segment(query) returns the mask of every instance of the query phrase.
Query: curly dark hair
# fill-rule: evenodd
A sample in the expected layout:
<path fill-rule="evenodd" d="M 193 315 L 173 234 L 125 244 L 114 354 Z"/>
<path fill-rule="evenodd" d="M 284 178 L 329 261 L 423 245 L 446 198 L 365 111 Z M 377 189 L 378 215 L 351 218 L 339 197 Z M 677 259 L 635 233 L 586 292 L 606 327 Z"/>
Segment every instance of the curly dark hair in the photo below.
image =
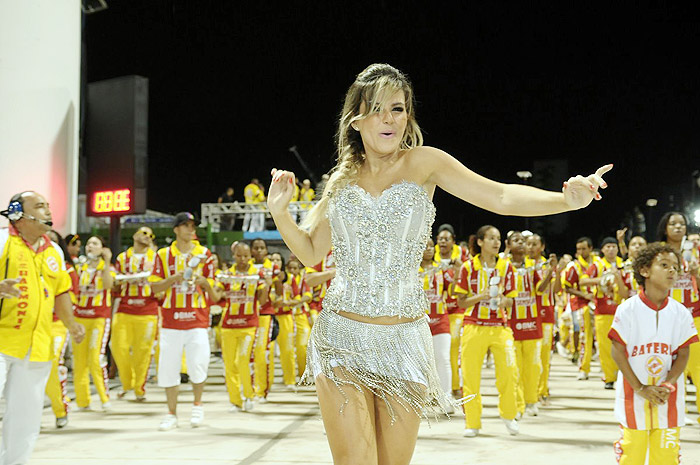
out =
<path fill-rule="evenodd" d="M 681 258 L 677 252 L 669 245 L 658 242 L 654 242 L 649 244 L 641 249 L 638 254 L 638 255 L 633 264 L 634 276 L 637 282 L 641 287 L 645 288 L 645 277 L 641 275 L 640 270 L 645 267 L 651 267 L 652 263 L 656 256 L 662 253 L 672 253 L 677 257 L 679 265 L 681 262 Z"/>

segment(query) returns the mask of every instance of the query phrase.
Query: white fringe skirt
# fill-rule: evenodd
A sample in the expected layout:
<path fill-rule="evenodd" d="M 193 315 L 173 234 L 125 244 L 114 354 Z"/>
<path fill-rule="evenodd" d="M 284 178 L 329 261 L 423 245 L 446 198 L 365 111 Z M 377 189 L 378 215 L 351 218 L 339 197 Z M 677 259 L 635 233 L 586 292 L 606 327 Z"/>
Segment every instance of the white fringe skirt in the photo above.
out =
<path fill-rule="evenodd" d="M 345 404 L 341 406 L 341 413 L 348 400 L 343 388 L 366 389 L 385 401 L 393 422 L 397 405 L 422 417 L 446 414 L 461 403 L 454 400 L 451 395 L 442 390 L 436 369 L 434 351 L 427 316 L 411 322 L 391 325 L 383 325 L 360 322 L 346 318 L 330 310 L 322 310 L 312 328 L 307 350 L 307 367 L 300 383 L 311 384 L 318 375 L 322 374 L 334 382 L 346 398 Z"/>

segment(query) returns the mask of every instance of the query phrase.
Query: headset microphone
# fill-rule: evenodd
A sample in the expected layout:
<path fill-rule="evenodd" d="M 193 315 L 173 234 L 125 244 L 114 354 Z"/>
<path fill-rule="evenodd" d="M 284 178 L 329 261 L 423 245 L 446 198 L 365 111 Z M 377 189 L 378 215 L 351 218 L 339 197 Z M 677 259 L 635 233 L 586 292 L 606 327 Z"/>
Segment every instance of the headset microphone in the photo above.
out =
<path fill-rule="evenodd" d="M 33 220 L 48 226 L 53 226 L 53 222 L 50 220 L 42 220 L 35 217 L 26 213 L 23 213 L 22 216 L 28 219 Z"/>

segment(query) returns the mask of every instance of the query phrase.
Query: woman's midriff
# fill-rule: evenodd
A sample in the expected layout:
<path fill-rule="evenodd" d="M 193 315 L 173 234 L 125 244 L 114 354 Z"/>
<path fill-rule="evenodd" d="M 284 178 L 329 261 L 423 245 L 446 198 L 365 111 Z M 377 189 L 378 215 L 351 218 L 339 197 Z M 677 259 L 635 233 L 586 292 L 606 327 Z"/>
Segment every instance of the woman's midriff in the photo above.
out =
<path fill-rule="evenodd" d="M 360 322 L 365 323 L 383 325 L 392 325 L 412 322 L 424 317 L 424 316 L 413 318 L 394 316 L 369 317 L 350 312 L 342 311 L 338 311 L 337 313 L 342 316 L 349 319 Z"/>

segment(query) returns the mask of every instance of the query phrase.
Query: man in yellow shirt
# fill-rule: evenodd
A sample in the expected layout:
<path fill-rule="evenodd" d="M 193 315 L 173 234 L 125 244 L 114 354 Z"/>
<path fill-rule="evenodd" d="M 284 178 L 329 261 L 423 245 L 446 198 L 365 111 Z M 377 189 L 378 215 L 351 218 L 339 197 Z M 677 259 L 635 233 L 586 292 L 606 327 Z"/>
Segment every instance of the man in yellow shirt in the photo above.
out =
<path fill-rule="evenodd" d="M 0 449 L 0 464 L 27 463 L 39 434 L 45 387 L 51 368 L 53 354 L 51 328 L 54 311 L 67 327 L 73 340 L 80 342 L 84 337 L 84 328 L 73 319 L 70 295 L 71 281 L 65 267 L 63 251 L 46 236 L 52 225 L 49 203 L 40 195 L 30 191 L 13 196 L 7 210 L 0 212 L 10 220 L 10 228 L 0 230 L 0 392 L 4 392 L 6 407 L 3 419 L 2 442 Z"/>
<path fill-rule="evenodd" d="M 244 191 L 245 203 L 248 205 L 253 205 L 263 203 L 266 199 L 263 186 L 257 178 L 253 178 L 249 184 L 245 187 Z M 264 230 L 265 213 L 246 213 L 244 217 L 243 231 L 253 232 L 262 231 Z"/>

